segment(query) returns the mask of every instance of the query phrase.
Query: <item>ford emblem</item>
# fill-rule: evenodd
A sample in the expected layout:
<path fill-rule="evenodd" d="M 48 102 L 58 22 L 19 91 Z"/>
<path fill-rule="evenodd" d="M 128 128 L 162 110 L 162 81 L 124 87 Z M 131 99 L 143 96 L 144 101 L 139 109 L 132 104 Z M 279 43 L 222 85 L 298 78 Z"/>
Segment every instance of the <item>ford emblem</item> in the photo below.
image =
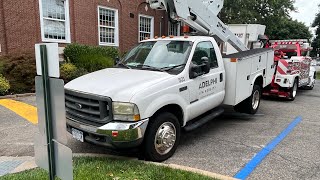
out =
<path fill-rule="evenodd" d="M 76 106 L 78 109 L 82 109 L 82 105 L 80 104 L 76 104 Z"/>

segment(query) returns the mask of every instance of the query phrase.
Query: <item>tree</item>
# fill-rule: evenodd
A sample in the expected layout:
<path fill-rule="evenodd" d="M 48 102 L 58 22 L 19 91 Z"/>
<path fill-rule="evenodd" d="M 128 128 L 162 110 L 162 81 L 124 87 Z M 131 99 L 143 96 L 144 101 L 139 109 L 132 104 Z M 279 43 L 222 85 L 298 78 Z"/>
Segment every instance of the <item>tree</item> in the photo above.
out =
<path fill-rule="evenodd" d="M 220 13 L 220 17 L 222 21 L 228 24 L 262 24 L 267 26 L 266 33 L 270 39 L 311 39 L 311 34 L 308 29 L 304 24 L 297 21 L 292 20 L 289 15 L 290 12 L 295 10 L 294 5 L 294 0 L 274 0 L 270 1 L 262 0 L 225 0 L 224 7 Z"/>
<path fill-rule="evenodd" d="M 272 25 L 274 26 L 270 27 L 267 27 L 267 29 L 266 33 L 269 34 L 269 38 L 272 39 L 311 39 L 312 35 L 310 32 L 308 27 L 303 23 L 296 20 L 294 20 L 286 18 L 282 18 L 277 21 L 278 23 Z"/>
<path fill-rule="evenodd" d="M 295 10 L 294 5 L 294 0 L 274 0 L 270 1 L 262 0 L 224 0 L 224 7 L 221 12 L 220 16 L 223 22 L 230 24 L 238 23 L 242 24 L 247 23 L 260 23 L 266 21 L 266 20 L 270 22 L 269 19 L 270 18 L 289 17 L 289 12 Z"/>
<path fill-rule="evenodd" d="M 315 56 L 319 53 L 320 45 L 320 10 L 319 13 L 317 13 L 313 23 L 312 26 L 312 27 L 316 27 L 316 36 L 313 41 L 312 44 L 313 49 L 311 53 L 311 56 Z M 320 9 L 320 4 L 319 7 Z"/>

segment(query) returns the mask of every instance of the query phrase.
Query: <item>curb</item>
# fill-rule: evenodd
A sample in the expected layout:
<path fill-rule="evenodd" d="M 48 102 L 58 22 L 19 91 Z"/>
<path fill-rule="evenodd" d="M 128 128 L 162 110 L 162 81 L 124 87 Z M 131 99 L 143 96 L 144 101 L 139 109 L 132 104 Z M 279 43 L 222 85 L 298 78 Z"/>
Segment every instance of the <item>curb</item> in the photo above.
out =
<path fill-rule="evenodd" d="M 162 163 L 150 162 L 139 160 L 137 159 L 139 158 L 131 157 L 120 156 L 104 154 L 83 153 L 76 153 L 72 155 L 74 156 L 72 157 L 104 157 L 116 159 L 121 160 L 129 160 L 138 161 L 146 164 L 150 164 L 158 166 L 167 167 L 174 169 L 186 171 L 199 174 L 213 178 L 215 178 L 221 180 L 238 180 L 238 179 L 231 177 L 211 172 L 185 166 L 173 164 L 168 164 Z M 24 171 L 33 169 L 38 167 L 35 162 L 35 158 L 33 157 L 0 157 L 0 162 L 3 161 L 8 161 L 23 160 L 24 162 L 7 174 L 9 174 L 16 173 Z"/>
<path fill-rule="evenodd" d="M 238 180 L 238 179 L 231 177 L 215 173 L 199 169 L 195 168 L 193 168 L 186 166 L 179 165 L 173 164 L 166 164 L 151 162 L 144 162 L 148 164 L 153 164 L 159 166 L 168 167 L 172 169 L 176 169 L 186 171 L 195 173 L 199 174 L 213 178 L 221 180 Z"/>
<path fill-rule="evenodd" d="M 21 97 L 35 96 L 37 94 L 33 93 L 26 93 L 24 94 L 18 94 L 12 95 L 0 96 L 0 99 L 12 99 L 20 97 Z"/>

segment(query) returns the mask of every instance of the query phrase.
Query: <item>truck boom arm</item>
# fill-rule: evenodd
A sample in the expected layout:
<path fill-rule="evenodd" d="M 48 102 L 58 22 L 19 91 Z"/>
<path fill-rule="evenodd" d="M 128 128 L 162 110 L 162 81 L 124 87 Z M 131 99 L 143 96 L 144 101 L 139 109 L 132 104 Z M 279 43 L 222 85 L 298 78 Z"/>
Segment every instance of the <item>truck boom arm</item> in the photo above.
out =
<path fill-rule="evenodd" d="M 217 37 L 221 41 L 225 42 L 229 42 L 233 47 L 239 51 L 244 51 L 249 50 L 228 28 L 218 17 L 218 15 L 221 10 L 223 6 L 224 0 L 207 0 L 203 1 L 193 0 L 147 0 L 147 1 L 152 9 L 162 10 L 166 10 L 168 12 L 171 19 L 184 22 L 192 27 L 198 31 L 204 34 Z"/>

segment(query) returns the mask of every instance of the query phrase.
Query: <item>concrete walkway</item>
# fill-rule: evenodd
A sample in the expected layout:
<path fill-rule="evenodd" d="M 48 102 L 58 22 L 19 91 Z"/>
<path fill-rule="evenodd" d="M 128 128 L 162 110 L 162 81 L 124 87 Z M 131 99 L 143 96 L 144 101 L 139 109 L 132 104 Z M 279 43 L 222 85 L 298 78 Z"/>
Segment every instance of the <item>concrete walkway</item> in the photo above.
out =
<path fill-rule="evenodd" d="M 0 159 L 0 176 L 3 176 L 7 174 L 15 173 L 19 172 L 36 168 L 37 166 L 35 162 L 34 157 L 9 157 L 1 156 Z"/>

